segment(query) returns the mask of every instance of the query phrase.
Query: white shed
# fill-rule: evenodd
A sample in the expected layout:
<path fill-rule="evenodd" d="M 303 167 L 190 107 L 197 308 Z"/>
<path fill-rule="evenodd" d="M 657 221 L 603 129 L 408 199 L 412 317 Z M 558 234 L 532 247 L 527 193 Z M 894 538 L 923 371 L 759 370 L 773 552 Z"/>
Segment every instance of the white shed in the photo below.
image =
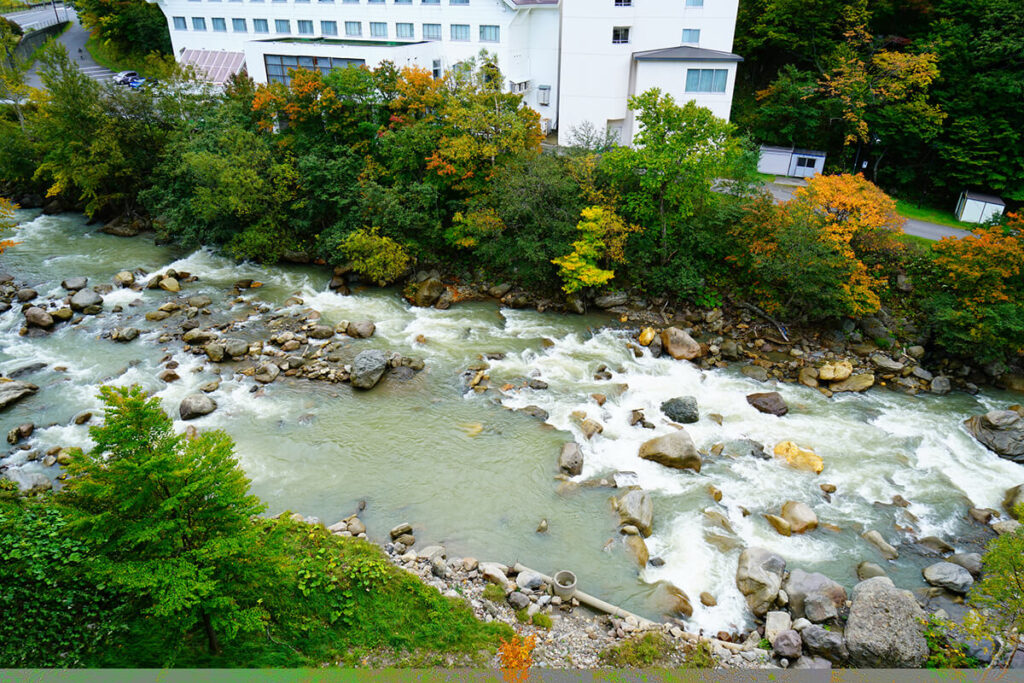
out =
<path fill-rule="evenodd" d="M 964 191 L 960 196 L 956 210 L 956 218 L 962 222 L 975 223 L 984 223 L 994 216 L 1002 215 L 1006 204 L 998 197 L 968 191 Z"/>
<path fill-rule="evenodd" d="M 761 145 L 758 166 L 758 172 L 768 174 L 804 178 L 823 173 L 826 154 L 820 151 L 798 149 L 791 147 L 780 147 Z"/>

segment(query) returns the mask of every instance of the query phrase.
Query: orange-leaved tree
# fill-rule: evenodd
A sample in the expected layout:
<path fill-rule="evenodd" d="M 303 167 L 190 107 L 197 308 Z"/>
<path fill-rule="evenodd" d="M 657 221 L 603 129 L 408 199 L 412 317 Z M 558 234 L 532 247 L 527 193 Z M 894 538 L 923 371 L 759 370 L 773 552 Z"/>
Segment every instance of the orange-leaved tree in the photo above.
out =
<path fill-rule="evenodd" d="M 509 641 L 502 639 L 499 651 L 501 662 L 501 669 L 505 683 L 525 683 L 529 676 L 529 671 L 533 663 L 532 652 L 536 643 L 535 635 L 531 635 L 522 638 L 514 634 Z"/>
<path fill-rule="evenodd" d="M 923 307 L 927 313 L 937 341 L 949 351 L 971 355 L 983 361 L 996 360 L 1017 355 L 1024 351 L 1024 241 L 1024 219 L 1014 214 L 1008 214 L 1006 227 L 984 227 L 973 230 L 972 235 L 960 239 L 949 237 L 940 240 L 933 248 L 934 254 L 932 278 L 924 292 Z"/>
<path fill-rule="evenodd" d="M 14 211 L 19 207 L 7 198 L 0 197 L 0 235 L 14 227 L 16 223 L 14 217 Z M 12 246 L 14 242 L 7 240 L 0 240 L 0 255 L 4 252 L 6 248 Z"/>

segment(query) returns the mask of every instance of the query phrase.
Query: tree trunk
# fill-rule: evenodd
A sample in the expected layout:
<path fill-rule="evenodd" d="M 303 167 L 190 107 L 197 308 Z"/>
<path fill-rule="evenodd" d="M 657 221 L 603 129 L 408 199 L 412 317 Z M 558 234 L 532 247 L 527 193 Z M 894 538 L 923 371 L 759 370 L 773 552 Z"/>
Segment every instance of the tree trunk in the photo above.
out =
<path fill-rule="evenodd" d="M 202 613 L 202 618 L 208 641 L 209 650 L 211 654 L 218 654 L 220 650 L 218 640 L 209 615 L 205 610 Z"/>

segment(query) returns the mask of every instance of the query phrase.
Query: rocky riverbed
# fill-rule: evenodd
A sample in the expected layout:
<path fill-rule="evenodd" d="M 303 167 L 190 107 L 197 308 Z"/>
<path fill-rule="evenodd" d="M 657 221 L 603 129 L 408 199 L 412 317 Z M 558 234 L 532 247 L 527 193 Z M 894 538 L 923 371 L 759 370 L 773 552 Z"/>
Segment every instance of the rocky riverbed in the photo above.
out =
<path fill-rule="evenodd" d="M 87 430 L 98 418 L 95 388 L 104 382 L 141 383 L 180 418 L 179 428 L 224 428 L 234 437 L 255 491 L 275 509 L 293 508 L 321 518 L 337 518 L 343 501 L 365 496 L 373 502 L 363 528 L 387 529 L 407 518 L 430 520 L 417 545 L 379 536 L 403 565 L 445 584 L 443 590 L 484 590 L 482 574 L 452 561 L 473 554 L 510 562 L 543 570 L 573 569 L 590 592 L 653 622 L 683 646 L 696 631 L 715 636 L 721 663 L 761 665 L 766 639 L 774 665 L 850 664 L 860 650 L 858 630 L 877 631 L 869 605 L 882 593 L 910 589 L 918 606 L 958 616 L 984 541 L 1017 525 L 1007 514 L 1024 478 L 1017 462 L 1021 425 L 1013 394 L 978 387 L 989 370 L 953 364 L 916 347 L 888 344 L 869 320 L 848 330 L 796 334 L 749 310 L 676 311 L 620 294 L 593 303 L 612 315 L 564 316 L 526 309 L 548 307 L 505 285 L 466 287 L 426 271 L 413 277 L 404 294 L 363 288 L 349 273 L 239 265 L 205 251 L 186 254 L 145 241 L 100 235 L 62 216 L 27 221 L 5 263 L 0 320 L 0 424 L 12 448 L 0 461 L 4 474 L 26 489 L 58 486 L 67 446 L 89 446 Z M 593 653 L 641 624 L 587 618 L 576 648 Z M 516 618 L 506 602 L 478 601 L 484 618 Z M 920 652 L 910 625 L 887 652 Z M 445 547 L 444 574 L 431 559 L 417 556 L 429 545 Z M 570 624 L 580 615 L 548 602 L 540 607 Z M 755 550 L 767 558 L 758 569 L 743 559 Z M 530 588 L 529 604 L 538 606 L 546 591 Z M 777 649 L 767 633 L 786 633 Z"/>

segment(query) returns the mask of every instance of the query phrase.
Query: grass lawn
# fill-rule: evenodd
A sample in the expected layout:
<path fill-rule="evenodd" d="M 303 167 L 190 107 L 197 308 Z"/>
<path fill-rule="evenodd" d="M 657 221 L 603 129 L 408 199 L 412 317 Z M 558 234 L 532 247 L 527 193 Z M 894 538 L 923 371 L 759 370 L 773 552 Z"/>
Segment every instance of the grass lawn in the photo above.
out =
<path fill-rule="evenodd" d="M 907 218 L 911 218 L 969 231 L 977 227 L 975 224 L 965 223 L 957 220 L 951 212 L 939 210 L 915 204 L 905 200 L 897 200 L 897 210 L 899 214 Z"/>
<path fill-rule="evenodd" d="M 929 252 L 936 243 L 936 242 L 927 238 L 903 233 L 905 234 L 899 236 L 899 239 L 909 246 L 917 246 Z"/>

